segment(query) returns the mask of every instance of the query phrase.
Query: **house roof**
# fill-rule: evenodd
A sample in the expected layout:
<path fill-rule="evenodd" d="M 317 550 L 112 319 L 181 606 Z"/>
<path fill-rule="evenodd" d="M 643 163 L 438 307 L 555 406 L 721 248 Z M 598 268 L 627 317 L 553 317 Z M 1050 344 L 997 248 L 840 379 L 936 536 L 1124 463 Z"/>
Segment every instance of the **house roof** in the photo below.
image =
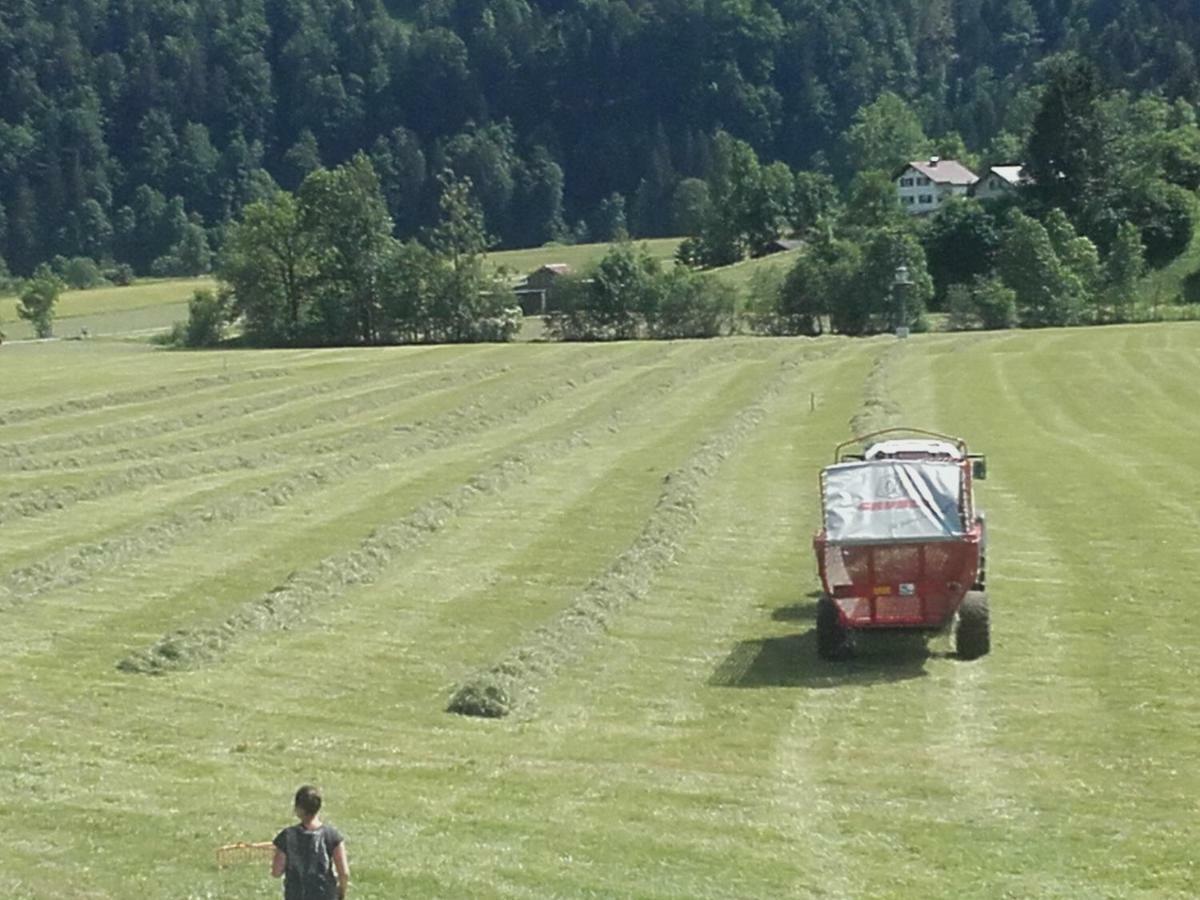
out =
<path fill-rule="evenodd" d="M 1001 165 L 999 166 L 992 166 L 989 170 L 989 174 L 994 174 L 1003 179 L 1010 184 L 1014 186 L 1029 182 L 1028 174 L 1024 172 L 1023 166 L 1019 165 Z"/>
<path fill-rule="evenodd" d="M 975 183 L 979 179 L 973 172 L 956 160 L 942 160 L 937 157 L 931 157 L 927 160 L 917 161 L 910 161 L 901 171 L 897 173 L 897 177 L 909 168 L 914 169 L 937 184 L 944 184 L 968 186 Z"/>
<path fill-rule="evenodd" d="M 806 242 L 802 239 L 796 238 L 777 238 L 769 243 L 767 246 L 781 252 L 790 251 L 804 246 Z"/>

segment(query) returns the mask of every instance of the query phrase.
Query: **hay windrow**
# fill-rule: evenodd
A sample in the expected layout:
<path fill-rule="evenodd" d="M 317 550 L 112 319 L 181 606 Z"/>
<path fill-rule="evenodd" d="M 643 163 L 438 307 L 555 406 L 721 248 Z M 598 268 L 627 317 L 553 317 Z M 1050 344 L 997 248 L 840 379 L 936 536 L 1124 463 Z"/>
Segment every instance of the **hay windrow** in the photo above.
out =
<path fill-rule="evenodd" d="M 897 358 L 903 351 L 905 345 L 899 341 L 891 344 L 877 356 L 864 383 L 862 404 L 848 422 L 852 435 L 863 435 L 898 424 L 902 410 L 891 394 L 892 367 Z"/>
<path fill-rule="evenodd" d="M 0 468 L 12 471 L 38 471 L 87 468 L 110 462 L 142 461 L 194 453 L 251 441 L 285 437 L 329 425 L 394 404 L 398 392 L 423 392 L 441 387 L 486 380 L 508 369 L 500 365 L 484 370 L 441 367 L 413 378 L 407 371 L 400 379 L 384 378 L 383 373 L 373 372 L 259 393 L 239 401 L 208 406 L 177 416 L 157 415 L 33 439 L 0 447 Z M 197 434 L 168 443 L 145 446 L 142 442 L 165 435 L 182 434 L 216 424 L 256 421 L 262 413 L 270 413 L 267 422 L 232 433 L 226 430 L 211 434 Z M 288 410 L 291 405 L 327 398 L 333 409 L 314 414 L 310 411 Z"/>
<path fill-rule="evenodd" d="M 253 453 L 244 450 L 235 454 L 211 455 L 199 461 L 143 464 L 79 485 L 64 485 L 8 495 L 0 505 L 0 524 L 64 509 L 77 503 L 99 499 L 160 484 L 237 471 L 248 471 L 283 466 L 298 456 L 329 455 L 349 449 L 359 449 L 395 437 L 397 426 L 388 424 L 371 429 L 348 429 L 338 438 L 312 439 L 320 445 L 313 449 L 301 442 L 286 444 L 280 449 L 266 449 Z M 382 393 L 367 409 L 349 406 L 306 421 L 278 424 L 265 433 L 220 433 L 204 440 L 172 445 L 167 448 L 171 457 L 208 452 L 215 448 L 244 445 L 250 440 L 279 439 L 333 424 L 363 413 L 395 404 L 395 397 L 387 393 L 389 386 L 377 389 Z M 483 372 L 472 372 L 473 377 L 442 373 L 436 383 L 474 381 L 507 371 L 507 366 Z M 94 460 L 72 456 L 65 461 L 63 468 L 79 468 L 94 464 Z M 119 453 L 122 458 L 167 455 L 165 450 L 149 454 L 130 448 Z M 477 408 L 479 401 L 476 396 L 469 403 L 470 408 Z M 251 411 L 242 408 L 237 415 L 250 415 Z M 272 408 L 278 401 L 274 399 L 263 408 Z"/>
<path fill-rule="evenodd" d="M 379 527 L 354 550 L 324 560 L 315 567 L 295 575 L 265 595 L 242 606 L 219 625 L 179 630 L 163 636 L 150 647 L 130 654 L 116 664 L 122 672 L 160 674 L 197 667 L 215 660 L 238 640 L 251 633 L 289 628 L 301 621 L 312 608 L 333 602 L 349 587 L 373 580 L 400 556 L 430 541 L 451 519 L 485 496 L 493 495 L 527 479 L 538 465 L 549 459 L 558 459 L 599 436 L 620 430 L 625 412 L 650 404 L 679 385 L 688 385 L 692 375 L 714 361 L 706 357 L 683 369 L 647 369 L 640 377 L 657 380 L 643 389 L 619 394 L 617 409 L 605 420 L 593 421 L 588 428 L 572 430 L 568 437 L 529 444 L 509 454 L 502 462 L 479 473 L 456 490 L 431 501 L 392 524 Z M 535 401 L 546 402 L 563 390 L 573 390 L 586 381 L 601 378 L 604 372 L 585 372 L 536 396 Z M 469 428 L 493 428 L 496 422 L 475 422 Z"/>
<path fill-rule="evenodd" d="M 718 433 L 704 442 L 682 466 L 664 476 L 656 506 L 637 538 L 554 619 L 535 630 L 527 641 L 487 668 L 475 674 L 454 689 L 446 711 L 463 715 L 490 718 L 501 718 L 530 703 L 542 685 L 594 642 L 626 605 L 646 600 L 655 577 L 674 562 L 697 518 L 697 508 L 704 489 L 723 463 L 764 419 L 770 402 L 791 380 L 793 365 L 788 366 L 783 374 L 773 379 L 754 404 L 737 413 Z"/>
<path fill-rule="evenodd" d="M 496 406 L 487 392 L 476 393 L 466 403 L 427 422 L 400 425 L 390 422 L 369 428 L 348 429 L 336 436 L 293 444 L 290 452 L 263 450 L 257 454 L 239 453 L 197 461 L 140 465 L 79 485 L 67 485 L 9 495 L 0 506 L 0 524 L 59 511 L 81 502 L 97 500 L 165 483 L 236 471 L 247 471 L 284 465 L 296 454 L 328 456 L 381 443 L 394 444 L 399 436 L 414 445 L 403 451 L 389 447 L 374 459 L 394 458 L 397 453 L 409 455 L 444 446 L 469 433 L 475 433 L 528 414 L 577 387 L 614 371 L 611 363 L 600 361 L 591 366 L 573 370 L 574 378 L 555 382 L 524 402 Z"/>
<path fill-rule="evenodd" d="M 0 425 L 14 425 L 43 419 L 147 402 L 179 396 L 193 397 L 197 392 L 213 388 L 223 388 L 237 383 L 287 377 L 294 373 L 284 368 L 272 368 L 197 377 L 184 382 L 90 396 L 38 407 L 14 408 L 0 413 Z"/>
<path fill-rule="evenodd" d="M 183 538 L 210 526 L 230 524 L 271 508 L 283 506 L 312 491 L 331 486 L 378 465 L 421 456 L 452 445 L 476 433 L 516 421 L 539 408 L 613 372 L 610 363 L 574 369 L 574 379 L 558 380 L 522 401 L 483 409 L 478 397 L 417 428 L 388 425 L 369 435 L 355 430 L 310 451 L 328 458 L 347 447 L 369 450 L 374 442 L 383 444 L 375 452 L 351 454 L 280 479 L 262 487 L 181 512 L 174 513 L 101 541 L 79 545 L 13 571 L 0 580 L 0 610 L 53 590 L 78 584 L 99 572 L 164 551 Z M 72 502 L 103 496 L 104 484 L 90 486 L 90 496 L 68 491 L 18 499 L 0 508 L 0 521 L 23 512 L 28 515 L 62 508 Z M 254 460 L 248 460 L 238 468 L 257 468 Z M 271 461 L 280 463 L 286 458 L 279 456 Z"/>
<path fill-rule="evenodd" d="M 372 582 L 397 556 L 421 546 L 481 495 L 496 493 L 528 477 L 534 464 L 529 458 L 515 455 L 474 477 L 453 492 L 431 500 L 400 521 L 376 530 L 350 552 L 325 559 L 313 569 L 291 575 L 284 583 L 243 606 L 218 626 L 179 630 L 163 636 L 149 648 L 128 655 L 116 665 L 120 671 L 155 675 L 195 667 L 214 659 L 247 632 L 283 629 L 302 618 L 311 607 L 330 601 L 350 586 Z"/>

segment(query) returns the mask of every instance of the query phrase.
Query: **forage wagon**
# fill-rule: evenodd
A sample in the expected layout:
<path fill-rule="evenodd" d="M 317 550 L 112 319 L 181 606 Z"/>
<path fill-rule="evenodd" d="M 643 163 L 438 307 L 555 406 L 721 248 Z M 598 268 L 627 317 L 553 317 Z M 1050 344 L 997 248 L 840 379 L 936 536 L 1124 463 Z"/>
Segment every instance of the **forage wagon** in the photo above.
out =
<path fill-rule="evenodd" d="M 986 477 L 986 458 L 969 452 L 964 440 L 920 429 L 892 428 L 858 437 L 836 446 L 833 464 L 822 469 L 820 481 L 824 521 L 813 542 L 823 591 L 817 606 L 817 652 L 829 660 L 849 654 L 856 631 L 936 631 L 954 624 L 956 649 L 960 658 L 975 659 L 990 652 L 989 609 L 985 583 L 986 531 L 984 515 L 976 508 L 973 485 Z"/>

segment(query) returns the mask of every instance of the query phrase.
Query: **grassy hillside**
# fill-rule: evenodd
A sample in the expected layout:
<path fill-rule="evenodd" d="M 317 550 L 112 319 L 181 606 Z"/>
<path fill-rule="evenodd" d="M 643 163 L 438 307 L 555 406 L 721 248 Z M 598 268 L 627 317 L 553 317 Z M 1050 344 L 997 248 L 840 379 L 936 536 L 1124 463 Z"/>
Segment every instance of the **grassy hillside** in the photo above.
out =
<path fill-rule="evenodd" d="M 734 264 L 708 271 L 710 275 L 735 287 L 744 288 L 748 286 L 757 272 L 774 272 L 784 275 L 794 265 L 798 255 L 804 251 L 796 249 L 757 258 L 744 260 Z"/>
<path fill-rule="evenodd" d="M 558 263 L 565 263 L 577 272 L 583 271 L 598 263 L 612 247 L 612 243 L 593 243 L 572 245 L 552 246 L 488 253 L 487 262 L 495 268 L 504 267 L 517 274 L 527 274 L 543 265 Z M 636 247 L 643 248 L 653 257 L 665 261 L 673 259 L 676 249 L 681 242 L 682 238 L 659 238 L 634 241 Z"/>
<path fill-rule="evenodd" d="M 1184 253 L 1162 269 L 1150 272 L 1142 279 L 1141 294 L 1147 303 L 1154 305 L 1173 303 L 1181 295 L 1183 280 L 1193 272 L 1200 270 L 1200 230 L 1197 230 L 1192 242 Z"/>
<path fill-rule="evenodd" d="M 308 779 L 326 786 L 329 817 L 348 834 L 357 897 L 1188 897 L 1195 891 L 1197 659 L 1200 622 L 1192 613 L 1200 471 L 1191 463 L 1200 416 L 1200 326 L 1182 325 L 915 337 L 909 340 L 776 340 L 186 354 L 97 341 L 6 346 L 0 460 L 0 607 L 7 615 L 0 669 L 0 768 L 9 774 L 0 812 L 12 825 L 0 881 L 8 897 L 239 897 L 272 895 L 262 868 L 215 868 L 214 847 L 235 840 L 267 840 L 289 819 L 291 791 Z M 857 661 L 833 665 L 814 658 L 816 473 L 854 420 L 858 428 L 898 421 L 960 432 L 990 459 L 980 498 L 990 517 L 994 653 L 972 664 L 953 659 L 949 644 L 873 643 Z M 444 712 L 457 685 L 500 663 L 520 681 L 512 717 L 481 721 Z"/>

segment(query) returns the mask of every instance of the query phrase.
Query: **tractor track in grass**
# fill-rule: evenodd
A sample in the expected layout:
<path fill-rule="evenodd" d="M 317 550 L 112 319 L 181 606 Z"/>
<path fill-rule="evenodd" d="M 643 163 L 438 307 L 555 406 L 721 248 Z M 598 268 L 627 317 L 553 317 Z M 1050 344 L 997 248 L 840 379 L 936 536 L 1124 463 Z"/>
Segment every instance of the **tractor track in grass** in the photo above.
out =
<path fill-rule="evenodd" d="M 682 465 L 666 475 L 654 509 L 634 542 L 617 556 L 604 572 L 597 576 L 551 621 L 535 629 L 528 639 L 454 688 L 446 711 L 469 716 L 498 719 L 530 705 L 541 687 L 595 642 L 624 607 L 644 600 L 655 577 L 671 564 L 695 522 L 697 506 L 707 483 L 716 475 L 721 465 L 763 421 L 769 403 L 796 379 L 803 363 L 790 361 L 759 392 L 753 403 L 730 417 L 713 431 Z"/>
<path fill-rule="evenodd" d="M 1014 785 L 1003 762 L 998 759 L 996 741 L 1004 726 L 995 704 L 994 665 L 988 655 L 972 662 L 949 659 L 948 671 L 935 670 L 934 674 L 946 687 L 937 696 L 939 706 L 925 718 L 931 757 L 953 774 L 951 781 L 958 816 L 967 822 L 975 819 L 994 823 L 1013 819 Z M 927 354 L 915 360 L 921 371 L 899 382 L 914 399 L 912 414 L 936 427 L 942 422 L 962 421 L 954 406 L 961 396 L 960 380 L 940 377 L 941 363 L 939 356 Z M 990 545 L 996 549 L 989 567 L 991 577 L 1007 568 L 1011 547 L 997 541 L 993 531 L 1017 516 L 1008 507 L 1012 497 L 1004 493 L 1003 482 L 1007 473 L 992 471 L 994 477 L 975 486 L 981 511 L 989 513 Z M 996 603 L 991 603 L 992 653 L 1006 652 L 1005 644 L 995 615 Z M 1001 448 L 983 445 L 985 434 L 963 434 L 974 450 L 996 457 Z M 1037 533 L 1035 522 L 1025 529 L 1032 545 L 1044 544 L 1045 538 Z M 1007 385 L 985 392 L 989 397 L 1012 396 Z M 953 630 L 934 640 L 953 642 Z M 962 429 L 946 425 L 941 429 L 956 433 Z M 1000 355 L 992 354 L 988 358 L 996 361 Z M 977 372 L 977 382 L 984 381 Z"/>
<path fill-rule="evenodd" d="M 277 587 L 243 604 L 219 624 L 171 631 L 147 648 L 127 654 L 116 666 L 126 673 L 163 674 L 211 663 L 248 634 L 289 628 L 303 620 L 314 608 L 327 606 L 353 586 L 372 581 L 401 557 L 427 544 L 453 520 L 480 502 L 527 480 L 542 462 L 560 458 L 598 438 L 610 439 L 621 430 L 630 410 L 642 409 L 689 382 L 690 374 L 710 367 L 730 355 L 719 347 L 681 367 L 644 369 L 640 374 L 656 382 L 622 392 L 618 406 L 600 421 L 593 418 L 576 426 L 571 417 L 554 428 L 567 436 L 516 442 L 495 455 L 500 458 L 457 486 L 425 502 L 415 510 L 377 527 L 352 550 L 325 558 L 311 568 L 293 574 Z M 629 370 L 628 359 L 612 364 L 612 370 Z"/>
<path fill-rule="evenodd" d="M 750 783 L 739 788 L 723 768 L 705 768 L 703 778 L 717 799 L 713 805 L 677 821 L 684 830 L 733 815 L 762 838 L 747 855 L 763 864 L 781 852 L 795 861 L 791 877 L 741 889 L 745 896 L 854 896 L 837 823 L 837 805 L 812 744 L 841 718 L 836 692 L 801 690 L 825 671 L 809 641 L 808 591 L 811 587 L 808 541 L 815 514 L 812 488 L 817 467 L 827 461 L 827 449 L 844 434 L 846 413 L 861 401 L 864 372 L 868 371 L 875 349 L 855 342 L 843 345 L 842 356 L 812 373 L 824 401 L 812 410 L 774 403 L 763 426 L 748 438 L 706 491 L 696 528 L 687 538 L 678 566 L 662 574 L 654 585 L 655 603 L 632 607 L 617 625 L 619 647 L 589 656 L 584 665 L 539 702 L 539 725 L 546 734 L 577 733 L 559 723 L 583 721 L 595 741 L 603 742 L 607 730 L 654 734 L 654 756 L 676 759 L 703 724 L 736 721 L 738 726 L 713 733 L 706 758 L 744 760 L 739 771 Z M 743 735 L 753 733 L 758 739 L 750 746 Z"/>
<path fill-rule="evenodd" d="M 472 398 L 468 403 L 421 423 L 419 427 L 387 428 L 373 440 L 362 439 L 360 430 L 345 436 L 337 443 L 363 450 L 384 439 L 387 445 L 372 452 L 358 452 L 305 468 L 261 487 L 169 514 L 101 540 L 75 545 L 0 576 L 0 609 L 9 608 L 48 592 L 81 583 L 96 574 L 144 556 L 162 553 L 184 538 L 205 529 L 233 524 L 258 513 L 289 504 L 312 491 L 325 489 L 376 466 L 432 453 L 494 428 L 518 422 L 548 404 L 566 398 L 579 389 L 597 383 L 620 370 L 602 355 L 582 365 L 572 359 L 565 371 L 544 374 L 549 386 L 531 385 L 532 393 L 525 399 L 490 405 L 488 396 Z"/>

